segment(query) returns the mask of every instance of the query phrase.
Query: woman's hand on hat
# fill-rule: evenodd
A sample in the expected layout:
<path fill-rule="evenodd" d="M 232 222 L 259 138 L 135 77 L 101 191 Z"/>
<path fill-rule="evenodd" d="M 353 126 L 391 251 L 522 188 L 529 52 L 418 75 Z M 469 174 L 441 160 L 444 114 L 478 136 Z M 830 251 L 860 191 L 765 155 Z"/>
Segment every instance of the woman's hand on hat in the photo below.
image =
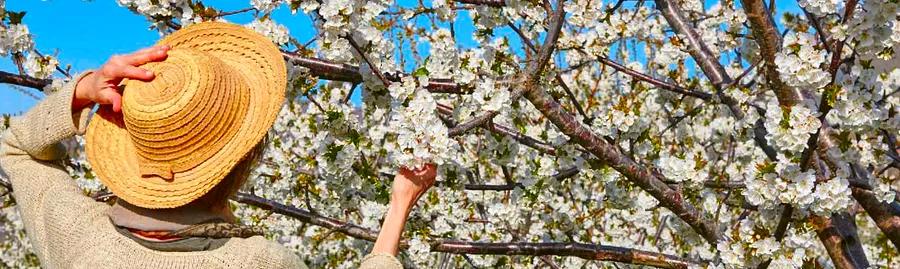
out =
<path fill-rule="evenodd" d="M 73 98 L 72 109 L 76 111 L 87 107 L 95 103 L 102 105 L 111 105 L 114 112 L 121 112 L 121 101 L 122 97 L 119 86 L 123 79 L 134 79 L 144 81 L 151 81 L 155 76 L 151 71 L 138 67 L 146 63 L 160 61 L 166 59 L 169 46 L 163 45 L 143 49 L 131 54 L 113 56 L 102 66 L 95 71 L 83 77 L 77 84 Z"/>

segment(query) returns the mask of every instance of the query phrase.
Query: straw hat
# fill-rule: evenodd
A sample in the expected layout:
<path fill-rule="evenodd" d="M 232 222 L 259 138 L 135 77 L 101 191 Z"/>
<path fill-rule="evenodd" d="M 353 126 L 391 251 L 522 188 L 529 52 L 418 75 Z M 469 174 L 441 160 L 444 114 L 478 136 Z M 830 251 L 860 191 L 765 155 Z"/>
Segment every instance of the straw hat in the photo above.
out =
<path fill-rule="evenodd" d="M 101 108 L 90 122 L 86 135 L 86 147 L 87 157 L 96 175 L 112 192 L 129 203 L 146 208 L 170 208 L 184 205 L 204 195 L 223 179 L 230 171 L 264 136 L 273 123 L 283 102 L 286 82 L 286 67 L 278 49 L 269 39 L 246 28 L 237 25 L 215 22 L 204 22 L 183 28 L 158 42 L 171 46 L 166 61 L 145 64 L 141 66 L 156 73 L 156 78 L 149 82 L 131 80 L 124 82 L 122 113 L 113 113 L 108 107 Z"/>

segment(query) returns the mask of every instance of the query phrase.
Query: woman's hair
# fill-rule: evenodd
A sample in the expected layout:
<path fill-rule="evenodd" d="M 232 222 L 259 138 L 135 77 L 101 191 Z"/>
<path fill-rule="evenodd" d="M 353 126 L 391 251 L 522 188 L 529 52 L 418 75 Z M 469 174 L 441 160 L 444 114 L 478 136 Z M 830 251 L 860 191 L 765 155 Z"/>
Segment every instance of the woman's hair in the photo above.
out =
<path fill-rule="evenodd" d="M 268 139 L 264 138 L 242 158 L 240 162 L 230 171 L 228 175 L 212 189 L 201 197 L 194 201 L 188 204 L 189 205 L 208 207 L 220 205 L 232 195 L 236 193 L 243 185 L 247 180 L 252 169 L 263 155 L 268 141 Z"/>

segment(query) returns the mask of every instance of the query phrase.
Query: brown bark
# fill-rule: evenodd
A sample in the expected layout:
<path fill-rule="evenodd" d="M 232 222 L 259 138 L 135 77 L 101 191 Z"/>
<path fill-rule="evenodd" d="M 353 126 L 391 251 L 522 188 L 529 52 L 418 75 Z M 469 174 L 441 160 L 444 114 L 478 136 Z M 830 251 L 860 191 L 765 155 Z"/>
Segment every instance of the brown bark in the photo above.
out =
<path fill-rule="evenodd" d="M 456 2 L 467 4 L 482 5 L 494 7 L 503 7 L 506 5 L 504 0 L 456 0 Z"/>
<path fill-rule="evenodd" d="M 448 240 L 432 244 L 432 251 L 460 254 L 505 255 L 517 255 L 540 256 L 548 255 L 561 256 L 573 256 L 591 260 L 611 261 L 662 268 L 686 268 L 690 265 L 697 265 L 699 264 L 676 256 L 619 247 L 576 243 L 487 243 L 452 241 Z"/>
<path fill-rule="evenodd" d="M 541 152 L 542 153 L 552 155 L 556 155 L 556 150 L 554 146 L 548 143 L 523 134 L 509 127 L 490 122 L 488 123 L 478 126 L 491 132 L 509 137 L 515 140 L 521 144 L 532 148 Z M 437 106 L 438 113 L 445 116 L 449 116 L 453 114 L 453 109 L 450 107 L 439 103 Z M 456 123 L 451 120 L 453 119 L 446 119 L 446 120 L 450 126 L 456 126 Z"/>
<path fill-rule="evenodd" d="M 868 268 L 869 264 L 866 258 L 857 233 L 857 229 L 853 217 L 849 214 L 845 212 L 843 213 L 835 214 L 828 218 L 811 214 L 810 219 L 817 234 L 824 246 L 836 268 Z"/>
<path fill-rule="evenodd" d="M 430 242 L 432 252 L 440 252 L 462 254 L 495 255 L 517 255 L 540 256 L 548 255 L 559 256 L 572 256 L 592 260 L 611 261 L 665 268 L 686 268 L 690 265 L 699 265 L 703 263 L 682 258 L 672 255 L 626 248 L 594 244 L 574 243 L 531 243 L 521 242 L 499 243 L 470 242 L 458 240 L 446 239 Z M 322 227 L 339 232 L 354 238 L 370 241 L 376 241 L 378 232 L 350 223 L 312 213 L 306 210 L 280 203 L 250 194 L 238 193 L 232 200 L 294 218 L 302 222 Z M 409 247 L 405 242 L 401 242 L 402 247 Z"/>
<path fill-rule="evenodd" d="M 25 75 L 21 75 L 0 71 L 0 83 L 4 83 L 17 85 L 32 88 L 37 90 L 42 91 L 44 87 L 50 84 L 53 81 L 49 79 L 40 79 L 32 77 Z"/>
<path fill-rule="evenodd" d="M 358 67 L 352 65 L 340 63 L 336 63 L 326 60 L 317 58 L 305 57 L 293 52 L 282 50 L 282 56 L 288 61 L 292 63 L 309 69 L 310 75 L 317 78 L 322 79 L 355 83 L 361 83 L 363 79 Z M 468 93 L 472 90 L 467 87 L 461 86 L 449 79 L 431 78 L 426 88 L 432 93 L 439 93 L 462 94 Z M 399 81 L 400 75 L 392 74 L 382 74 L 386 79 L 394 82 Z"/>
<path fill-rule="evenodd" d="M 711 94 L 703 92 L 699 92 L 683 88 L 679 86 L 664 82 L 624 66 L 608 58 L 600 56 L 597 56 L 598 61 L 618 71 L 629 75 L 639 80 L 644 81 L 665 90 L 684 95 L 695 97 L 704 100 L 708 100 L 712 98 Z"/>
<path fill-rule="evenodd" d="M 724 68 L 718 61 L 718 57 L 714 55 L 699 35 L 684 16 L 684 12 L 680 9 L 679 4 L 671 0 L 655 0 L 656 7 L 665 18 L 669 25 L 679 34 L 683 37 L 688 45 L 688 52 L 699 66 L 704 73 L 716 88 L 722 88 L 722 86 L 729 84 L 731 80 Z"/>
<path fill-rule="evenodd" d="M 753 38 L 759 46 L 762 58 L 764 61 L 763 66 L 768 84 L 775 93 L 780 105 L 785 106 L 792 106 L 802 100 L 802 96 L 795 90 L 784 83 L 780 78 L 775 61 L 775 55 L 781 48 L 782 44 L 781 34 L 779 33 L 771 16 L 762 0 L 741 0 L 742 5 L 751 27 Z"/>
<path fill-rule="evenodd" d="M 852 169 L 859 166 L 855 163 L 851 163 L 851 171 L 849 180 L 853 197 L 860 204 L 876 225 L 893 244 L 897 250 L 900 250 L 900 205 L 896 201 L 889 203 L 880 202 L 875 196 L 868 184 L 871 175 L 864 169 Z M 833 165 L 843 160 L 838 159 L 827 159 L 828 155 L 825 153 L 828 148 L 836 147 L 837 142 L 833 140 L 833 130 L 828 131 L 819 140 L 819 155 L 825 157 L 825 161 Z"/>
<path fill-rule="evenodd" d="M 700 36 L 685 17 L 683 12 L 674 0 L 655 0 L 656 7 L 660 12 L 669 24 L 679 36 L 684 38 L 688 46 L 688 52 L 703 72 L 713 85 L 716 90 L 716 94 L 724 105 L 725 104 L 737 119 L 744 119 L 744 114 L 738 106 L 737 101 L 723 93 L 724 88 L 732 83 L 732 79 L 728 75 L 723 66 L 719 63 L 718 58 L 708 47 L 702 40 Z"/>
<path fill-rule="evenodd" d="M 859 187 L 852 187 L 852 192 L 853 196 L 856 200 L 864 209 L 876 225 L 892 243 L 896 249 L 900 250 L 900 205 L 896 201 L 889 204 L 879 201 L 873 192 Z"/>

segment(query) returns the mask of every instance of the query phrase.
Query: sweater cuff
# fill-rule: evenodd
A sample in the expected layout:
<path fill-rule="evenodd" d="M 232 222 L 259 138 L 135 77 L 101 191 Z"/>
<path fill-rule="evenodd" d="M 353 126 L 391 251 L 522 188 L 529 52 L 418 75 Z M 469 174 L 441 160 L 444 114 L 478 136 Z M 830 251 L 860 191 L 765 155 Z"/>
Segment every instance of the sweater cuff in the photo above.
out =
<path fill-rule="evenodd" d="M 383 253 L 370 253 L 364 257 L 362 261 L 361 268 L 403 268 L 403 267 L 399 260 L 395 257 L 391 255 Z"/>
<path fill-rule="evenodd" d="M 84 72 L 68 82 L 59 90 L 49 95 L 25 114 L 12 122 L 10 128 L 19 138 L 29 138 L 21 140 L 23 150 L 32 155 L 45 155 L 40 153 L 60 141 L 76 134 L 83 134 L 86 129 L 88 118 L 91 108 L 86 108 L 73 113 L 72 108 L 73 95 L 78 82 L 90 72 Z"/>
<path fill-rule="evenodd" d="M 78 111 L 72 112 L 72 116 L 73 122 L 75 129 L 75 134 L 80 135 L 84 135 L 87 129 L 87 125 L 92 111 L 95 105 L 92 104 Z M 68 93 L 69 97 L 67 106 L 71 108 L 72 103 L 74 96 L 73 96 L 77 85 L 82 79 L 88 75 L 93 73 L 93 70 L 89 70 L 77 76 L 72 80 L 63 89 L 71 92 Z"/>

